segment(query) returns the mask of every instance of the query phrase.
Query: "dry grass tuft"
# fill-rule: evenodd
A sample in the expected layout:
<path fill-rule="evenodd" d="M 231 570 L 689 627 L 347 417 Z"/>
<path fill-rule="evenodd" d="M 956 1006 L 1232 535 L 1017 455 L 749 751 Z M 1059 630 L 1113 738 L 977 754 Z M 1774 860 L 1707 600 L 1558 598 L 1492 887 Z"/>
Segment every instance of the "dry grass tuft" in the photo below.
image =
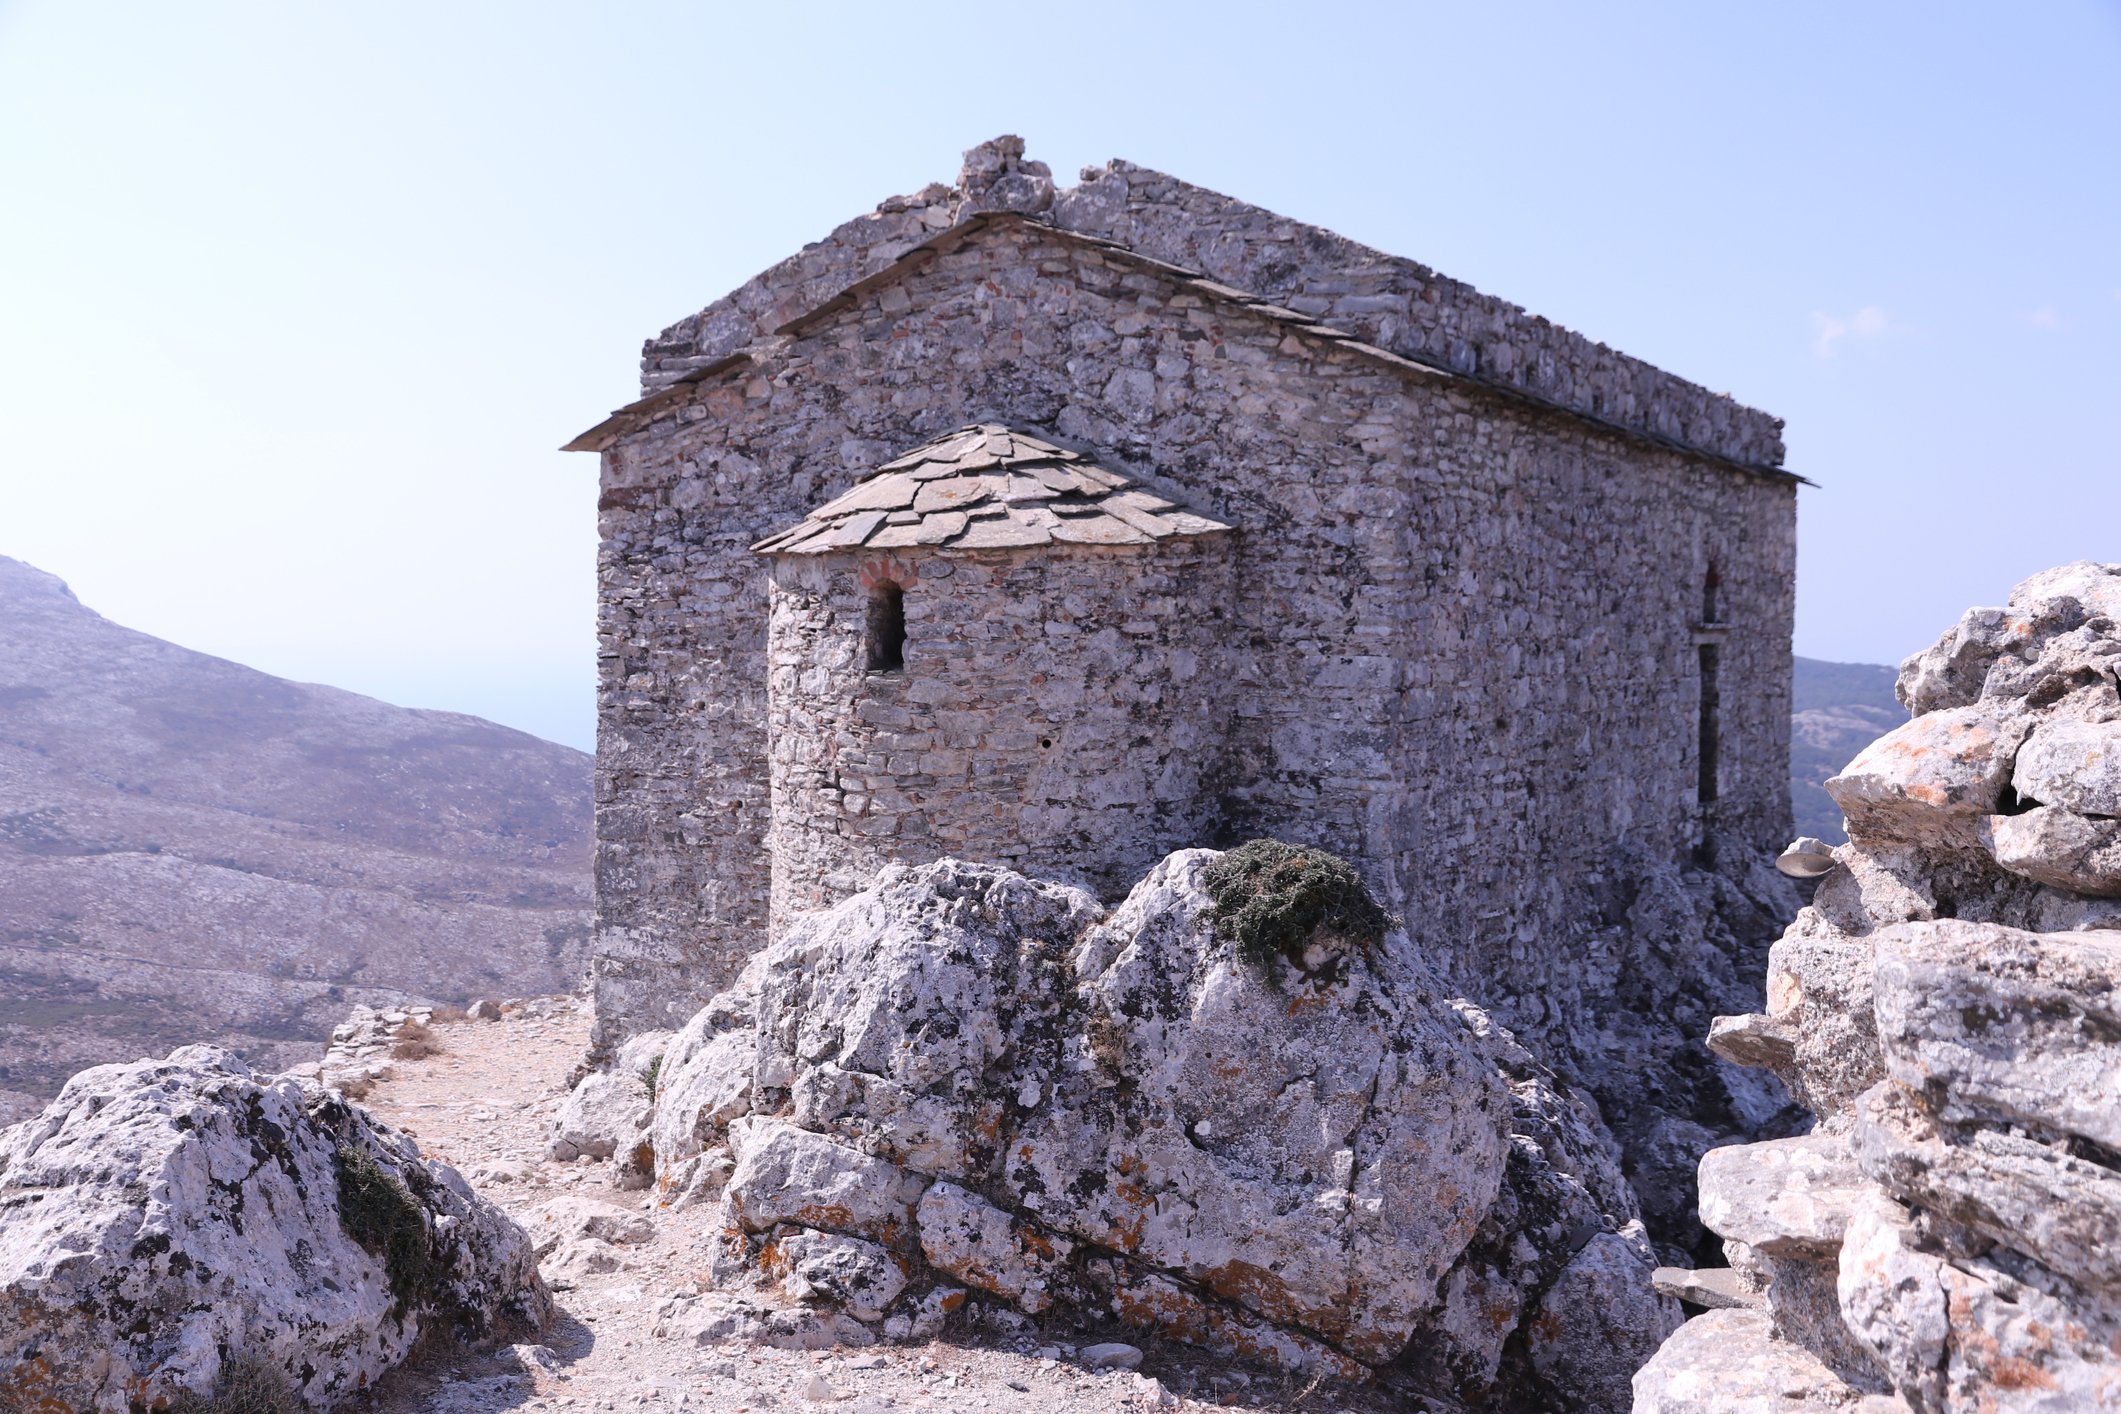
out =
<path fill-rule="evenodd" d="M 225 1363 L 214 1395 L 204 1397 L 186 1392 L 168 1405 L 168 1414 L 303 1414 L 307 1407 L 281 1367 L 258 1358 L 246 1357 Z"/>
<path fill-rule="evenodd" d="M 415 1020 L 406 1022 L 395 1032 L 397 1039 L 390 1052 L 394 1059 L 413 1060 L 429 1058 L 443 1053 L 445 1049 L 428 1026 Z"/>

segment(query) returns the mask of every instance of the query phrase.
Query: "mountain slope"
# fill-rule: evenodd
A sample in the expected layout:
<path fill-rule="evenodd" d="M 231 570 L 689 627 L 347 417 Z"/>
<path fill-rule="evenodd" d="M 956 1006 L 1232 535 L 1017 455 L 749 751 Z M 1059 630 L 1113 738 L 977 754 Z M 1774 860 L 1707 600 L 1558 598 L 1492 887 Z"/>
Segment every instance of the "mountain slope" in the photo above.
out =
<path fill-rule="evenodd" d="M 333 688 L 289 682 L 120 627 L 83 607 L 57 578 L 0 556 L 0 1123 L 82 1066 L 216 1038 L 269 1063 L 311 1053 L 353 1001 L 568 990 L 584 966 L 590 912 L 591 758 L 470 716 L 403 709 Z"/>
<path fill-rule="evenodd" d="M 1871 741 L 1907 721 L 1909 715 L 1893 695 L 1897 668 L 1879 665 L 1834 663 L 1798 657 L 1794 661 L 1791 755 L 1792 801 L 1796 832 L 1837 843 L 1847 839 L 1840 812 L 1823 788 L 1823 781 L 1836 774 Z"/>

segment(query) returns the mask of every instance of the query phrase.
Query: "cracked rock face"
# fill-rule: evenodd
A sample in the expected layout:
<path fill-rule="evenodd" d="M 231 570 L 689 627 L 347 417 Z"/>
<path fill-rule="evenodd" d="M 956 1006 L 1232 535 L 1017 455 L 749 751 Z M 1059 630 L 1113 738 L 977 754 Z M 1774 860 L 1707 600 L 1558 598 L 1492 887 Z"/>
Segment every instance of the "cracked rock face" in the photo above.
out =
<path fill-rule="evenodd" d="M 868 891 L 799 923 L 672 1043 L 653 1126 L 665 1196 L 722 1204 L 717 1285 L 765 1304 L 828 1311 L 889 1339 L 932 1328 L 966 1300 L 1023 1314 L 1089 1313 L 1290 1368 L 1493 1392 L 1523 1409 L 1625 1408 L 1631 1371 L 1676 1323 L 1677 1307 L 1650 1289 L 1651 1256 L 1611 1139 L 1597 1119 L 1480 1011 L 1443 997 L 1402 935 L 1262 974 L 1216 936 L 1200 876 L 1215 853 L 1189 850 L 1163 860 L 1108 917 L 1087 893 L 956 860 L 883 871 Z"/>
<path fill-rule="evenodd" d="M 2121 1009 L 2121 645 L 2121 566 L 2077 563 L 2026 580 L 2005 608 L 1972 610 L 1932 648 L 1904 663 L 1897 690 L 1915 718 L 1868 748 L 1828 788 L 1848 814 L 1851 836 L 1813 901 L 1771 952 L 1766 1015 L 1720 1019 L 1709 1044 L 1730 1060 L 1773 1069 L 1819 1117 L 1809 1137 L 1714 1150 L 1702 1164 L 1703 1222 L 1723 1236 L 1734 1265 L 1766 1285 L 1766 1313 L 1719 1313 L 1690 1322 L 1635 1379 L 1639 1407 L 1671 1414 L 1751 1407 L 1770 1368 L 1792 1408 L 1885 1408 L 1944 1414 L 2121 1408 Z"/>
<path fill-rule="evenodd" d="M 96 1067 L 76 1075 L 43 1113 L 0 1133 L 0 1408 L 121 1411 L 180 1393 L 210 1394 L 226 1360 L 251 1356 L 278 1366 L 309 1405 L 326 1407 L 360 1391 L 405 1357 L 426 1330 L 482 1335 L 511 1316 L 542 1324 L 551 1306 L 526 1235 L 445 1165 L 422 1158 L 411 1138 L 380 1126 L 331 1093 L 284 1078 L 256 1077 L 230 1052 L 192 1045 L 159 1060 Z M 342 1221 L 342 1181 L 349 1164 L 395 1192 L 399 1245 L 375 1240 L 373 1226 Z"/>

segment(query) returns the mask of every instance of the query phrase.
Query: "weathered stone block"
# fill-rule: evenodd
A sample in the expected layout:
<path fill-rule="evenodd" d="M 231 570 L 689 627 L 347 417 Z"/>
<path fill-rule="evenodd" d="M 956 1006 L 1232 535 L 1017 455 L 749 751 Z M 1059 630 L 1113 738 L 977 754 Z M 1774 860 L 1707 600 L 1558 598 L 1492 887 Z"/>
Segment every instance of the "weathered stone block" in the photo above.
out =
<path fill-rule="evenodd" d="M 2050 1133 L 2058 1130 L 2121 1147 L 2121 933 L 2036 934 L 1989 924 L 1942 920 L 1887 929 L 1876 939 L 1876 1013 L 1884 1065 L 1894 1080 L 1922 1096 L 1932 1113 L 1945 1122 L 2016 1121 Z"/>

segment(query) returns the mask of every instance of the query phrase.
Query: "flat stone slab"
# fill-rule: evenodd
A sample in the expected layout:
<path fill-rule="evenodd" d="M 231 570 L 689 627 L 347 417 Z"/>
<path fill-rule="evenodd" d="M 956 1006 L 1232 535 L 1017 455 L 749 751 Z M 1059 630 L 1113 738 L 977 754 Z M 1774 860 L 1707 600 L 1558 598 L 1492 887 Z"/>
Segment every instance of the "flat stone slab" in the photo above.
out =
<path fill-rule="evenodd" d="M 1634 1377 L 1634 1414 L 1814 1414 L 1818 1411 L 1846 1411 L 1850 1414 L 1908 1414 L 1908 1406 L 1896 1396 L 1863 1394 L 1845 1383 L 1806 1349 L 1775 1337 L 1767 1313 L 1748 1310 L 1713 1310 L 1686 1323 Z"/>
<path fill-rule="evenodd" d="M 1712 1309 L 1766 1309 L 1765 1292 L 1753 1288 L 1739 1272 L 1729 1268 L 1703 1269 L 1694 1270 L 1660 1266 L 1652 1272 L 1652 1285 L 1657 1292 L 1696 1306 Z"/>
<path fill-rule="evenodd" d="M 1700 1168 L 1700 1216 L 1704 1224 L 1726 1239 L 1741 1241 L 1770 1256 L 1821 1257 L 1838 1249 L 1855 1201 L 1870 1187 L 1854 1159 L 1847 1136 L 1811 1135 L 1714 1149 L 1703 1156 Z"/>

